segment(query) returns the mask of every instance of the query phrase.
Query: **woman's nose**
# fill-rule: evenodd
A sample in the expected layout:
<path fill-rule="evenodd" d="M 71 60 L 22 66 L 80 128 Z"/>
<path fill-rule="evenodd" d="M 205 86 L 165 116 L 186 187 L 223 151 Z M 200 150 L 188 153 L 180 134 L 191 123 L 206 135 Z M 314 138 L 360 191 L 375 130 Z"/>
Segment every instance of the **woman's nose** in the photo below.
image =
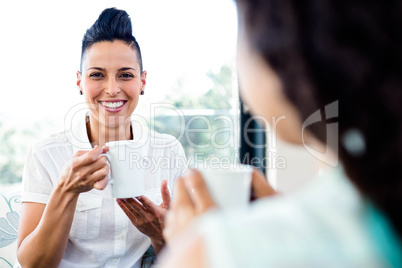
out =
<path fill-rule="evenodd" d="M 120 91 L 120 90 L 119 86 L 117 82 L 114 78 L 110 78 L 108 81 L 108 82 L 105 89 L 106 93 L 107 93 L 111 96 L 116 96 Z"/>

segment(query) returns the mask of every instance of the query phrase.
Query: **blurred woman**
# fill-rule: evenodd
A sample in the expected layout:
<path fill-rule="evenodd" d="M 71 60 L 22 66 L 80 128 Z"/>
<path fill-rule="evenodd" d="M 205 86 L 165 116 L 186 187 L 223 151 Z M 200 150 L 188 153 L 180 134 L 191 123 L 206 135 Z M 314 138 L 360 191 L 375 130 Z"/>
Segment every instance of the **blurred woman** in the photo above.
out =
<path fill-rule="evenodd" d="M 311 0 L 307 1 L 289 0 L 238 0 L 238 38 L 237 61 L 241 97 L 255 115 L 263 115 L 271 124 L 274 117 L 286 116 L 276 127 L 277 136 L 287 142 L 311 148 L 319 153 L 323 168 L 319 177 L 297 193 L 288 196 L 276 195 L 260 173 L 253 173 L 253 188 L 260 198 L 247 210 L 219 211 L 207 190 L 199 172 L 194 169 L 176 183 L 176 197 L 168 214 L 165 233 L 169 246 L 162 263 L 167 267 L 402 267 L 402 249 L 400 240 L 402 233 L 402 106 L 402 6 L 399 1 L 333 1 Z M 335 168 L 325 163 L 337 163 L 339 157 L 340 162 Z"/>

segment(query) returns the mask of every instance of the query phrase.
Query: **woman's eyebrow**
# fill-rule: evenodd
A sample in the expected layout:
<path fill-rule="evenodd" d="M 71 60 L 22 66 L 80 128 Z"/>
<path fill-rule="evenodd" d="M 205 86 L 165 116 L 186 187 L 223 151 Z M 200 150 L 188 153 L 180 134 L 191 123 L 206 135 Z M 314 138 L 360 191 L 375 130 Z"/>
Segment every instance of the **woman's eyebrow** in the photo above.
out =
<path fill-rule="evenodd" d="M 131 67 L 123 67 L 117 70 L 120 71 L 132 70 L 136 71 L 136 69 Z M 89 67 L 87 70 L 93 69 L 101 71 L 105 71 L 105 69 L 100 67 Z"/>
<path fill-rule="evenodd" d="M 104 68 L 96 67 L 89 67 L 87 70 L 87 71 L 91 69 L 93 69 L 101 71 L 105 71 L 105 69 Z"/>
<path fill-rule="evenodd" d="M 119 71 L 133 70 L 135 71 L 137 70 L 131 67 L 122 67 L 124 68 L 120 68 Z"/>

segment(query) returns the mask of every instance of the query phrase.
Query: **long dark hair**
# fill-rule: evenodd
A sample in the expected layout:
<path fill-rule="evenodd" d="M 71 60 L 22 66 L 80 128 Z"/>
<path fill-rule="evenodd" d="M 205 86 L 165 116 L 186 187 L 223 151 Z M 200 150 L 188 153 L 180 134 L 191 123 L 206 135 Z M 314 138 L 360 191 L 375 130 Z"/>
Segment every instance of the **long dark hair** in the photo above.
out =
<path fill-rule="evenodd" d="M 368 198 L 388 216 L 398 233 L 402 236 L 402 57 L 402 2 L 398 1 L 304 0 L 237 0 L 241 27 L 245 27 L 249 42 L 277 73 L 283 82 L 285 94 L 296 107 L 304 120 L 315 111 L 334 101 L 339 101 L 339 154 L 348 176 L 364 195 Z M 341 141 L 350 130 L 357 131 L 365 141 L 365 148 L 358 154 L 351 153 Z M 310 130 L 325 143 L 325 131 L 320 127 L 314 127 Z"/>
<path fill-rule="evenodd" d="M 81 68 L 82 66 L 82 61 L 86 51 L 89 47 L 95 43 L 104 41 L 108 41 L 112 42 L 116 40 L 124 41 L 127 45 L 133 45 L 136 51 L 140 67 L 140 71 L 142 74 L 143 68 L 141 52 L 139 45 L 135 38 L 132 34 L 132 24 L 129 16 L 126 11 L 113 8 L 108 8 L 103 11 L 95 22 L 86 32 L 84 36 L 82 41 L 81 60 Z"/>

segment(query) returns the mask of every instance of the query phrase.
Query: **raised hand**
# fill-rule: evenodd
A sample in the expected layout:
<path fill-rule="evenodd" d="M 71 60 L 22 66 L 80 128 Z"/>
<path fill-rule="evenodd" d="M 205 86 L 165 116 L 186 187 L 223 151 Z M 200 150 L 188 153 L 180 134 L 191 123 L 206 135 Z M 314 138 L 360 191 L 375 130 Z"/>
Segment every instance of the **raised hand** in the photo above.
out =
<path fill-rule="evenodd" d="M 65 192 L 76 194 L 89 191 L 94 188 L 100 190 L 106 188 L 108 182 L 109 166 L 106 157 L 101 155 L 107 152 L 108 147 L 96 147 L 90 151 L 79 151 L 74 156 L 66 165 L 61 174 L 59 185 Z"/>
<path fill-rule="evenodd" d="M 194 169 L 191 169 L 186 173 L 184 177 L 177 180 L 175 187 L 175 198 L 169 211 L 166 216 L 166 227 L 164 231 L 164 237 L 168 240 L 170 239 L 182 230 L 197 216 L 216 206 L 216 205 L 209 192 L 200 172 Z"/>

